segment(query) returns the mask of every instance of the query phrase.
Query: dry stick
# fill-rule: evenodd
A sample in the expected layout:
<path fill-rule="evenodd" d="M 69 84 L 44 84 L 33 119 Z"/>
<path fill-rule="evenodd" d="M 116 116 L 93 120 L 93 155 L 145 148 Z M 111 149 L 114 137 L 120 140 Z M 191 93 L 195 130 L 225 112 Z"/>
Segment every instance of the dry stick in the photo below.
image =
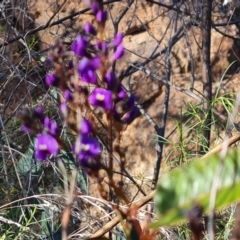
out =
<path fill-rule="evenodd" d="M 170 85 L 167 84 L 166 86 L 165 95 L 163 106 L 162 117 L 161 121 L 161 125 L 157 133 L 159 137 L 164 137 L 166 124 L 168 111 L 168 107 L 170 95 Z M 164 143 L 163 141 L 159 141 L 157 147 L 157 157 L 155 166 L 154 170 L 154 174 L 153 176 L 151 189 L 152 191 L 156 189 L 156 187 L 158 180 L 162 159 L 163 149 Z M 166 52 L 165 63 L 166 61 L 166 81 L 169 82 L 170 82 L 171 73 L 171 69 L 170 54 L 173 43 L 174 42 L 170 41 L 169 44 L 168 48 Z M 151 206 L 151 213 L 153 210 L 153 206 Z"/>
<path fill-rule="evenodd" d="M 102 228 L 92 235 L 87 239 L 96 239 L 102 236 L 112 229 L 114 227 L 122 220 L 124 220 L 123 216 L 118 216 L 114 218 L 109 222 Z M 156 193 L 156 190 L 154 190 L 145 197 L 143 197 L 140 201 L 135 204 L 133 204 L 133 207 L 135 207 L 139 208 L 143 206 L 147 203 L 153 198 Z M 199 159 L 204 159 L 211 156 L 212 155 L 218 153 L 216 152 L 220 152 L 225 145 L 226 143 L 224 142 L 217 146 L 208 153 L 206 154 L 202 157 Z M 238 133 L 238 134 L 232 137 L 227 141 L 227 145 L 230 146 L 240 140 L 240 133 Z"/>
<path fill-rule="evenodd" d="M 211 27 L 212 5 L 212 0 L 204 0 L 202 4 L 202 49 L 201 53 L 202 63 L 202 73 L 203 91 L 203 95 L 207 101 L 203 101 L 203 109 L 206 115 L 204 122 L 205 129 L 203 129 L 203 136 L 202 140 L 202 144 L 200 148 L 200 152 L 204 152 L 204 153 L 209 149 L 210 145 L 211 126 L 212 122 L 211 106 L 212 94 L 212 81 L 211 62 L 210 58 L 211 42 Z M 205 140 L 206 144 L 203 143 Z"/>
<path fill-rule="evenodd" d="M 102 236 L 109 231 L 115 226 L 122 220 L 123 220 L 123 217 L 119 215 L 119 216 L 116 217 L 109 222 L 102 228 L 98 231 L 89 237 L 88 239 L 96 239 Z M 133 208 L 137 208 L 137 209 L 143 206 L 151 200 L 154 196 L 156 192 L 157 191 L 152 191 L 152 192 L 145 197 L 144 197 L 138 202 L 132 205 Z"/>
<path fill-rule="evenodd" d="M 221 150 L 226 143 L 221 143 L 221 144 L 217 146 L 211 150 L 203 156 L 200 158 L 203 159 L 208 158 L 210 156 L 221 151 Z M 228 147 L 237 142 L 240 140 L 240 133 L 238 133 L 232 137 L 227 141 L 227 145 Z"/>

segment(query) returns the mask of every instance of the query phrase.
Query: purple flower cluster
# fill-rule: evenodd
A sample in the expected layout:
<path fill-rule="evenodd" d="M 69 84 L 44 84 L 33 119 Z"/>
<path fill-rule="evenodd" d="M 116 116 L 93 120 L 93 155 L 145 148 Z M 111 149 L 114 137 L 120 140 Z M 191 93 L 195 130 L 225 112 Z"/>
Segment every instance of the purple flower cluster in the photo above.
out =
<path fill-rule="evenodd" d="M 23 127 L 22 126 L 23 131 L 28 132 L 26 133 L 33 132 L 37 134 L 37 135 L 35 143 L 35 157 L 40 160 L 46 160 L 46 158 L 50 155 L 56 156 L 57 155 L 59 151 L 58 136 L 58 130 L 56 122 L 44 116 L 43 109 L 39 107 L 33 111 L 32 119 L 27 115 L 21 115 L 24 120 Z M 36 124 L 33 120 L 38 120 L 40 124 L 40 128 L 36 128 Z"/>
<path fill-rule="evenodd" d="M 104 31 L 107 18 L 107 13 L 103 8 L 101 1 L 89 1 L 95 20 L 95 26 L 87 21 L 84 27 L 85 34 L 77 36 L 75 41 L 70 48 L 78 59 L 76 70 L 76 74 L 73 61 L 69 61 L 70 53 L 66 51 L 60 41 L 50 47 L 52 51 L 45 63 L 54 70 L 45 77 L 46 86 L 56 87 L 61 91 L 59 108 L 69 128 L 77 134 L 73 149 L 73 151 L 82 166 L 93 169 L 98 169 L 100 165 L 99 158 L 101 152 L 101 148 L 97 139 L 93 137 L 93 125 L 85 118 L 81 117 L 80 123 L 78 117 L 71 121 L 70 114 L 72 107 L 80 110 L 97 108 L 107 113 L 108 117 L 112 117 L 116 121 L 124 123 L 130 123 L 135 117 L 137 113 L 137 109 L 135 106 L 135 97 L 132 95 L 129 97 L 125 89 L 119 80 L 113 68 L 116 62 L 124 56 L 123 37 L 123 33 L 117 33 L 114 39 L 110 42 L 104 41 Z M 32 119 L 26 116 L 26 113 L 22 118 L 24 123 L 22 128 L 26 132 L 33 132 L 37 134 L 35 146 L 36 150 L 36 157 L 40 160 L 44 160 L 50 155 L 57 156 L 61 145 L 57 126 L 56 122 L 45 116 L 42 108 L 38 108 L 33 113 L 32 118 L 37 120 L 41 127 L 37 127 L 33 123 Z M 123 111 L 119 111 L 118 106 L 119 103 L 123 103 Z M 89 93 L 88 83 L 95 88 Z"/>
<path fill-rule="evenodd" d="M 84 119 L 82 119 L 81 123 L 81 127 L 79 136 L 82 138 L 78 138 L 75 143 L 73 150 L 77 156 L 81 166 L 86 167 L 93 169 L 98 169 L 100 165 L 98 161 L 95 160 L 99 157 L 99 156 L 101 152 L 101 148 L 99 142 L 94 138 L 90 136 L 89 136 L 92 132 L 93 128 L 91 124 L 88 120 Z"/>
<path fill-rule="evenodd" d="M 115 120 L 125 123 L 131 122 L 137 114 L 137 109 L 134 105 L 134 101 L 129 100 L 134 96 L 127 97 L 127 93 L 122 85 L 118 80 L 115 73 L 110 66 L 123 57 L 124 53 L 123 40 L 123 34 L 118 32 L 112 42 L 107 42 L 101 39 L 101 35 L 95 43 L 90 43 L 91 39 L 95 39 L 97 32 L 95 27 L 88 22 L 87 21 L 85 28 L 86 36 L 81 35 L 77 37 L 71 48 L 75 55 L 80 58 L 78 65 L 78 71 L 81 81 L 90 84 L 96 85 L 96 88 L 92 92 L 87 101 L 95 108 L 99 108 L 111 113 Z M 97 1 L 95 1 L 91 4 L 91 8 L 99 28 L 103 27 L 107 19 L 107 13 Z M 116 104 L 120 101 L 124 101 L 126 106 L 125 108 L 129 110 L 124 116 L 117 111 Z M 103 79 L 98 79 L 100 74 Z"/>

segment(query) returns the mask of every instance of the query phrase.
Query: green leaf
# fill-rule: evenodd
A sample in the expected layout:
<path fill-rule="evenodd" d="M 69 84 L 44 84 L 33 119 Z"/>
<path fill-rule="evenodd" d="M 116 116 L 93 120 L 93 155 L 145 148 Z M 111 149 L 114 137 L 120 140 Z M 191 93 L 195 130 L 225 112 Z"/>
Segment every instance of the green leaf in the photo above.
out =
<path fill-rule="evenodd" d="M 71 173 L 75 166 L 75 159 L 72 152 L 68 152 L 64 150 L 61 150 L 61 157 L 66 166 L 69 173 Z M 78 186 L 79 186 L 83 193 L 83 194 L 87 194 L 87 187 L 85 179 L 83 175 L 83 171 L 80 169 L 79 168 L 77 179 Z"/>
<path fill-rule="evenodd" d="M 41 164 L 40 162 L 35 160 L 34 157 L 34 145 L 35 144 L 31 143 L 27 151 L 19 160 L 17 164 L 17 169 L 19 174 L 23 174 L 30 173 L 35 174 L 40 170 Z"/>
<path fill-rule="evenodd" d="M 175 169 L 162 177 L 158 185 L 154 201 L 158 213 L 159 219 L 150 226 L 156 228 L 161 226 L 174 225 L 184 221 L 189 210 L 196 204 L 200 205 L 203 209 L 204 213 L 208 212 L 210 193 L 213 179 L 220 161 L 219 155 L 213 155 L 205 159 L 196 160 L 187 165 Z M 224 166 L 218 188 L 215 206 L 217 210 L 221 209 L 232 203 L 236 202 L 240 200 L 240 151 L 234 150 L 230 150 L 225 159 Z"/>
<path fill-rule="evenodd" d="M 116 228 L 115 238 L 113 239 L 118 240 L 126 240 L 127 239 L 125 234 L 123 230 L 121 228 L 117 227 Z"/>

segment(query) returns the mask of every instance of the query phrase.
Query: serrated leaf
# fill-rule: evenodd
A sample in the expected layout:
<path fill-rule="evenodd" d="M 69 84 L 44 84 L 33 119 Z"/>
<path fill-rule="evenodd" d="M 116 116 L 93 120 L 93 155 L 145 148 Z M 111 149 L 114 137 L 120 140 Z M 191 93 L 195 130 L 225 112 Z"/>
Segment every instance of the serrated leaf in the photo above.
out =
<path fill-rule="evenodd" d="M 64 150 L 61 150 L 61 157 L 63 161 L 69 170 L 72 172 L 75 166 L 74 161 L 75 163 L 75 159 L 72 152 L 68 152 Z M 83 193 L 83 194 L 87 194 L 87 187 L 85 179 L 83 175 L 83 171 L 80 169 L 79 168 L 77 179 L 78 186 L 79 186 Z"/>
<path fill-rule="evenodd" d="M 160 180 L 154 200 L 159 219 L 150 226 L 157 227 L 177 224 L 184 220 L 189 210 L 196 204 L 200 205 L 203 209 L 204 213 L 208 212 L 210 193 L 213 179 L 220 161 L 219 155 L 214 155 L 204 159 L 196 160 L 185 166 L 177 168 L 163 176 Z M 234 150 L 230 150 L 225 159 L 224 166 L 219 183 L 215 207 L 218 210 L 234 202 L 240 201 L 240 151 Z"/>

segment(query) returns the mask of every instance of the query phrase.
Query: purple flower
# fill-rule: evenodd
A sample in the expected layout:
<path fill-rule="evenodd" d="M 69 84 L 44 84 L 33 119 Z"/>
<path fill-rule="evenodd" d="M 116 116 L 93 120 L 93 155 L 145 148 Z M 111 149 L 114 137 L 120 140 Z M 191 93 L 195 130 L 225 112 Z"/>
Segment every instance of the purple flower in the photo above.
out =
<path fill-rule="evenodd" d="M 44 125 L 47 131 L 52 135 L 57 135 L 58 131 L 57 125 L 55 121 L 51 120 L 47 117 L 45 117 L 44 121 Z"/>
<path fill-rule="evenodd" d="M 73 43 L 71 48 L 72 50 L 77 56 L 82 57 L 86 56 L 87 55 L 87 51 L 86 50 L 88 46 L 88 42 L 86 38 L 82 36 L 78 36 L 75 42 Z"/>
<path fill-rule="evenodd" d="M 79 155 L 79 159 L 81 160 L 85 158 L 95 158 L 99 156 L 101 152 L 101 148 L 99 143 L 95 138 L 89 137 L 85 135 L 83 135 L 81 141 L 81 151 Z"/>
<path fill-rule="evenodd" d="M 49 134 L 41 134 L 37 136 L 35 147 L 36 147 L 36 151 L 35 155 L 37 159 L 41 160 L 45 160 L 47 157 L 47 156 L 52 154 L 52 155 L 56 156 L 59 150 L 59 146 L 58 143 L 54 137 Z"/>
<path fill-rule="evenodd" d="M 83 135 L 81 140 L 80 149 L 80 153 L 77 152 L 77 149 L 74 149 L 74 151 L 78 154 L 78 158 L 80 162 L 81 166 L 91 168 L 97 169 L 98 168 L 100 164 L 95 158 L 99 156 L 101 152 L 101 148 L 98 141 L 94 138 Z M 76 148 L 76 144 L 75 147 Z"/>
<path fill-rule="evenodd" d="M 101 107 L 106 110 L 110 110 L 112 107 L 112 92 L 108 90 L 101 88 L 95 88 L 92 93 L 89 97 L 88 99 L 90 104 L 95 107 Z"/>
<path fill-rule="evenodd" d="M 71 59 L 68 63 L 68 69 L 70 70 L 74 68 L 74 65 L 72 60 Z"/>
<path fill-rule="evenodd" d="M 88 22 L 86 23 L 84 28 L 87 34 L 96 35 L 96 29 Z"/>
<path fill-rule="evenodd" d="M 115 101 L 118 102 L 125 99 L 127 95 L 126 91 L 123 87 L 122 84 L 119 83 L 118 85 L 117 92 L 117 97 Z"/>
<path fill-rule="evenodd" d="M 99 4 L 97 2 L 93 2 L 91 6 L 92 10 L 95 16 L 97 13 L 100 9 Z"/>
<path fill-rule="evenodd" d="M 95 45 L 97 50 L 101 51 L 102 53 L 107 54 L 108 50 L 108 43 L 104 42 L 106 41 L 99 42 L 101 41 L 97 41 L 96 45 Z"/>
<path fill-rule="evenodd" d="M 122 42 L 123 36 L 123 34 L 119 32 L 119 34 L 118 32 L 114 39 L 113 44 L 114 48 L 115 47 L 119 46 Z"/>
<path fill-rule="evenodd" d="M 62 102 L 60 105 L 60 109 L 64 117 L 67 118 L 68 114 L 68 107 L 66 103 L 67 102 Z"/>
<path fill-rule="evenodd" d="M 59 79 L 56 75 L 51 73 L 52 74 L 47 74 L 45 78 L 45 81 L 48 86 L 58 86 L 59 80 Z"/>
<path fill-rule="evenodd" d="M 81 129 L 81 133 L 84 135 L 86 135 L 92 132 L 92 126 L 90 122 L 88 120 L 84 119 L 82 120 Z"/>
<path fill-rule="evenodd" d="M 43 108 L 41 107 L 37 107 L 37 108 L 33 110 L 33 118 L 36 118 L 39 119 L 43 124 L 44 120 L 44 115 Z"/>
<path fill-rule="evenodd" d="M 112 58 L 114 59 L 112 60 L 117 60 L 123 57 L 124 53 L 124 48 L 122 44 L 120 44 L 117 48 L 115 52 L 114 51 Z"/>
<path fill-rule="evenodd" d="M 136 99 L 134 95 L 132 93 L 129 98 L 124 105 L 125 105 L 126 109 L 132 108 L 134 105 Z"/>
<path fill-rule="evenodd" d="M 96 21 L 100 23 L 105 23 L 107 19 L 107 11 L 101 10 L 99 10 L 96 15 Z"/>
<path fill-rule="evenodd" d="M 46 58 L 45 63 L 45 65 L 48 67 L 52 67 L 54 62 L 54 59 L 52 55 L 50 55 Z"/>
<path fill-rule="evenodd" d="M 109 71 L 106 75 L 105 77 L 105 81 L 107 84 L 107 89 L 113 91 L 115 88 L 116 90 L 116 76 L 114 72 L 113 71 Z"/>
<path fill-rule="evenodd" d="M 122 122 L 127 123 L 131 123 L 129 122 L 133 121 L 136 116 L 138 112 L 138 108 L 136 107 L 133 108 L 133 109 L 126 113 L 125 113 L 123 117 L 121 118 Z"/>
<path fill-rule="evenodd" d="M 32 123 L 30 122 L 25 121 L 22 126 L 22 130 L 26 133 L 28 133 L 32 132 Z"/>
<path fill-rule="evenodd" d="M 90 59 L 85 57 L 79 62 L 78 67 L 79 74 L 81 75 L 81 77 L 82 81 L 85 82 L 93 84 L 95 84 L 97 83 L 97 79 L 96 70 L 101 66 L 101 62 L 99 57 L 94 57 L 96 58 Z"/>
<path fill-rule="evenodd" d="M 68 101 L 72 101 L 73 97 L 71 91 L 70 93 L 70 89 L 69 91 L 68 89 L 64 91 L 64 98 Z"/>

